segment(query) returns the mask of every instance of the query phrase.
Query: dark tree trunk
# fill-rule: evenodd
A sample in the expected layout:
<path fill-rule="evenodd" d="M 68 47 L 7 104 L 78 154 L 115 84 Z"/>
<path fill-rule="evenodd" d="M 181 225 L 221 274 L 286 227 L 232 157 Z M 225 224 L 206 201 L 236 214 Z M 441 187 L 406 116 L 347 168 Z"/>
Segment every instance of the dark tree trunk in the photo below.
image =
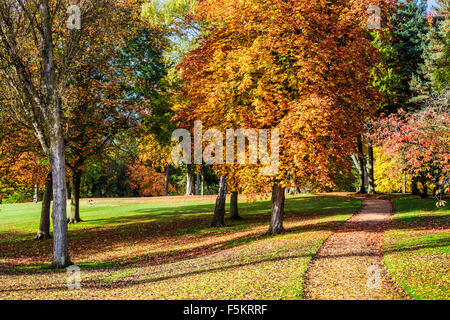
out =
<path fill-rule="evenodd" d="M 195 193 L 195 195 L 200 195 L 201 189 L 200 191 L 201 184 L 200 186 L 201 182 L 201 177 L 200 173 L 197 173 L 196 176 Z"/>
<path fill-rule="evenodd" d="M 414 195 L 420 195 L 420 191 L 418 187 L 418 178 L 416 177 L 414 177 L 411 182 L 411 193 Z"/>
<path fill-rule="evenodd" d="M 202 172 L 201 179 L 201 194 L 203 197 L 204 193 L 204 176 Z"/>
<path fill-rule="evenodd" d="M 272 211 L 269 229 L 268 231 L 268 235 L 276 235 L 284 233 L 285 231 L 283 227 L 284 208 L 285 200 L 285 188 L 278 185 L 274 185 L 272 193 Z"/>
<path fill-rule="evenodd" d="M 406 183 L 407 185 L 406 173 L 404 173 L 403 176 L 403 194 L 406 194 L 407 190 L 407 186 Z"/>
<path fill-rule="evenodd" d="M 373 147 L 371 144 L 368 149 L 369 154 L 368 165 L 368 193 L 370 194 L 374 194 L 376 193 L 375 188 L 374 167 L 374 156 Z"/>
<path fill-rule="evenodd" d="M 238 211 L 238 191 L 234 191 L 231 193 L 230 200 L 230 219 L 235 220 L 240 220 L 241 218 Z"/>
<path fill-rule="evenodd" d="M 80 169 L 75 169 L 74 168 L 72 177 L 71 200 L 71 208 L 68 220 L 68 223 L 78 223 L 83 221 L 80 217 L 80 204 L 79 206 L 80 197 L 81 175 L 82 173 Z"/>
<path fill-rule="evenodd" d="M 165 172 L 165 183 L 164 192 L 164 196 L 168 196 L 169 194 L 169 186 L 170 170 L 170 165 L 166 165 Z"/>
<path fill-rule="evenodd" d="M 362 194 L 366 194 L 365 185 L 365 178 L 364 159 L 363 148 L 362 139 L 360 135 L 357 142 L 358 146 L 358 157 L 359 169 L 358 167 L 359 173 L 359 191 L 358 193 Z"/>
<path fill-rule="evenodd" d="M 72 194 L 72 190 L 71 185 L 69 181 L 68 180 L 66 184 L 67 190 L 67 199 L 70 200 L 71 200 Z"/>
<path fill-rule="evenodd" d="M 225 226 L 224 220 L 225 214 L 226 194 L 227 184 L 226 180 L 226 176 L 221 176 L 220 179 L 219 189 L 218 196 L 217 196 L 215 209 L 213 219 L 211 223 L 211 227 L 215 227 L 219 228 Z"/>
<path fill-rule="evenodd" d="M 36 236 L 34 240 L 42 240 L 52 238 L 50 234 L 50 212 L 52 193 L 52 177 L 50 172 L 47 176 L 45 183 L 45 189 L 42 204 L 40 222 L 39 228 Z"/>
<path fill-rule="evenodd" d="M 428 183 L 426 177 L 422 177 L 421 182 L 422 187 L 422 191 L 420 195 L 421 198 L 423 199 L 427 199 L 428 197 Z"/>

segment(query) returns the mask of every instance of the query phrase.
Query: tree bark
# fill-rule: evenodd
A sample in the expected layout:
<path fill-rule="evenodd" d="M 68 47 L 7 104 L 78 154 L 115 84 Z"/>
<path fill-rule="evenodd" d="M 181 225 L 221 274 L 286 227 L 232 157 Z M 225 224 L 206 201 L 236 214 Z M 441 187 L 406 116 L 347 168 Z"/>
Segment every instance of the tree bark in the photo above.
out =
<path fill-rule="evenodd" d="M 219 189 L 218 196 L 216 200 L 216 204 L 213 219 L 211 223 L 211 227 L 216 227 L 217 228 L 224 227 L 225 225 L 224 221 L 225 213 L 226 195 L 227 185 L 226 176 L 221 176 L 220 179 Z"/>
<path fill-rule="evenodd" d="M 71 265 L 68 251 L 67 228 L 67 214 L 66 210 L 67 204 L 67 200 L 65 162 L 65 145 L 62 132 L 60 118 L 61 114 L 59 112 L 55 119 L 52 128 L 50 152 L 50 160 L 52 169 L 53 189 L 53 209 L 52 213 L 53 227 L 53 257 L 52 268 L 64 268 Z"/>
<path fill-rule="evenodd" d="M 272 193 L 272 211 L 269 229 L 267 233 L 269 235 L 276 235 L 284 233 L 286 231 L 283 227 L 284 210 L 285 200 L 285 189 L 279 185 L 274 185 Z"/>
<path fill-rule="evenodd" d="M 166 165 L 165 175 L 165 179 L 164 196 L 166 196 L 166 198 L 169 194 L 169 186 L 170 170 L 170 165 Z"/>
<path fill-rule="evenodd" d="M 196 176 L 195 193 L 195 195 L 200 195 L 201 190 L 200 189 L 201 185 L 200 187 L 201 182 L 200 179 L 201 178 L 200 173 L 197 173 Z"/>
<path fill-rule="evenodd" d="M 369 154 L 368 165 L 368 193 L 370 194 L 374 194 L 376 193 L 375 188 L 374 167 L 374 157 L 373 146 L 371 145 L 370 144 L 368 150 Z"/>
<path fill-rule="evenodd" d="M 238 211 L 238 191 L 234 191 L 231 193 L 230 200 L 230 219 L 235 220 L 240 220 L 241 218 Z"/>
<path fill-rule="evenodd" d="M 417 177 L 413 177 L 412 181 L 411 182 L 411 193 L 414 195 L 420 195 L 420 193 L 417 183 L 418 185 L 418 179 Z"/>
<path fill-rule="evenodd" d="M 33 201 L 34 203 L 38 203 L 39 199 L 39 193 L 38 184 L 35 184 L 34 187 Z"/>
<path fill-rule="evenodd" d="M 67 219 L 68 223 L 78 223 L 83 221 L 80 217 L 80 206 L 79 204 L 80 200 L 80 196 L 81 176 L 82 172 L 81 170 L 77 168 L 72 171 L 72 176 L 71 201 L 71 208 L 68 220 Z"/>
<path fill-rule="evenodd" d="M 203 197 L 204 193 L 204 176 L 202 172 L 201 179 L 201 194 Z"/>
<path fill-rule="evenodd" d="M 357 142 L 358 144 L 358 157 L 359 169 L 358 167 L 359 173 L 359 194 L 366 194 L 365 185 L 365 179 L 364 160 L 363 148 L 362 139 L 360 135 Z"/>
<path fill-rule="evenodd" d="M 406 183 L 407 183 L 406 180 L 406 173 L 404 173 L 403 176 L 403 194 L 406 194 L 406 188 L 407 190 Z"/>
<path fill-rule="evenodd" d="M 50 234 L 50 210 L 52 194 L 52 177 L 50 172 L 47 176 L 45 183 L 45 189 L 42 204 L 40 222 L 39 228 L 36 236 L 34 240 L 43 240 L 47 239 L 52 238 Z"/>
<path fill-rule="evenodd" d="M 189 196 L 194 195 L 194 186 L 193 175 L 188 168 L 188 172 L 186 174 L 186 196 Z"/>
<path fill-rule="evenodd" d="M 421 198 L 423 199 L 427 199 L 428 197 L 428 183 L 426 177 L 422 177 L 421 179 L 422 191 L 420 195 Z"/>

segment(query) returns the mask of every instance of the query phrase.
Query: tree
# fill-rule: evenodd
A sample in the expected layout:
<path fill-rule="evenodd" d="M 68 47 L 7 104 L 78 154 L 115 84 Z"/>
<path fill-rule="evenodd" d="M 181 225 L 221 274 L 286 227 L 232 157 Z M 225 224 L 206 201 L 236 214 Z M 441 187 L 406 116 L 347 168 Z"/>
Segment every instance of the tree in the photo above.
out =
<path fill-rule="evenodd" d="M 42 205 L 40 223 L 35 240 L 42 240 L 51 238 L 50 231 L 50 205 L 52 188 L 51 181 L 51 174 L 48 173 L 48 162 L 40 149 L 39 145 L 32 138 L 32 133 L 20 126 L 15 125 L 12 120 L 7 117 L 4 114 L 0 116 L 0 200 L 14 192 L 26 191 L 34 186 L 34 201 L 38 202 L 40 186 L 44 185 L 44 196 L 42 201 Z M 3 95 L 0 99 L 1 103 L 9 103 Z"/>
<path fill-rule="evenodd" d="M 420 0 L 410 0 L 394 3 L 392 18 L 388 20 L 388 28 L 380 31 L 375 31 L 371 33 L 373 45 L 379 50 L 381 60 L 372 71 L 373 84 L 380 92 L 384 98 L 377 115 L 395 113 L 401 108 L 412 110 L 419 108 L 422 102 L 432 94 L 430 78 L 426 75 L 425 55 L 428 44 L 429 25 L 426 16 L 427 3 Z M 369 193 L 375 192 L 374 162 L 372 141 L 368 139 L 368 177 Z M 370 125 L 371 119 L 365 122 L 367 137 L 374 133 Z M 412 178 L 412 186 L 414 191 L 414 178 Z"/>
<path fill-rule="evenodd" d="M 429 46 L 426 51 L 424 56 L 426 69 L 428 78 L 437 92 L 441 92 L 450 82 L 450 21 L 449 17 L 450 1 L 438 1 L 439 7 L 437 14 L 432 17 L 432 24 L 433 26 L 429 34 Z"/>
<path fill-rule="evenodd" d="M 127 72 L 128 84 L 127 91 L 133 101 L 142 107 L 142 111 L 139 115 L 140 126 L 136 130 L 135 134 L 139 142 L 139 162 L 157 169 L 163 168 L 166 174 L 165 179 L 164 196 L 169 194 L 170 165 L 171 135 L 177 124 L 171 121 L 174 114 L 172 110 L 174 92 L 177 88 L 179 82 L 176 76 L 172 71 L 173 63 L 164 56 L 169 47 L 170 43 L 167 38 L 167 32 L 148 28 L 141 28 L 134 38 L 129 39 L 121 50 L 120 64 Z"/>
<path fill-rule="evenodd" d="M 166 60 L 165 71 L 168 74 L 162 83 L 166 88 L 165 92 L 160 92 L 162 99 L 156 100 L 163 103 L 154 114 L 159 115 L 159 119 L 149 119 L 144 123 L 150 131 L 145 134 L 155 136 L 158 144 L 163 147 L 173 147 L 169 137 L 179 123 L 173 119 L 174 114 L 172 108 L 177 101 L 177 94 L 180 90 L 180 77 L 175 67 L 183 58 L 186 52 L 196 47 L 196 40 L 201 32 L 201 25 L 194 20 L 189 18 L 198 1 L 196 0 L 156 0 L 142 5 L 142 15 L 150 24 L 150 26 L 155 28 L 163 34 L 164 38 L 164 55 Z M 190 165 L 183 166 L 183 171 L 185 171 L 185 196 L 195 195 L 195 180 L 194 176 L 196 168 Z M 166 187 L 169 183 L 170 160 L 165 164 L 166 176 Z M 162 126 L 166 130 L 160 130 Z M 161 133 L 167 134 L 162 136 Z"/>
<path fill-rule="evenodd" d="M 375 121 L 374 125 L 378 128 L 374 138 L 383 149 L 386 155 L 398 164 L 392 169 L 398 173 L 407 173 L 414 177 L 421 183 L 422 187 L 421 197 L 426 199 L 429 182 L 435 186 L 434 194 L 439 200 L 439 204 L 442 204 L 442 195 L 447 192 L 450 184 L 449 172 L 450 166 L 449 142 L 450 140 L 448 128 L 450 124 L 449 110 L 450 100 L 450 87 L 447 87 L 440 95 L 427 102 L 426 106 L 422 110 L 412 113 L 408 113 L 402 110 L 383 119 Z"/>
<path fill-rule="evenodd" d="M 266 192 L 271 189 L 273 207 L 269 233 L 276 234 L 283 232 L 284 189 L 292 180 L 299 184 L 309 182 L 324 186 L 332 185 L 336 167 L 350 172 L 347 154 L 355 149 L 355 138 L 361 131 L 362 118 L 373 113 L 379 95 L 375 89 L 367 87 L 370 81 L 370 69 L 378 59 L 377 53 L 365 35 L 366 20 L 363 13 L 367 8 L 364 2 L 339 1 L 333 4 L 320 1 L 297 2 L 287 1 L 226 1 L 210 0 L 200 2 L 195 10 L 197 14 L 196 20 L 204 23 L 209 28 L 200 39 L 198 48 L 189 52 L 180 66 L 184 80 L 183 101 L 177 107 L 177 119 L 191 127 L 194 120 L 202 121 L 206 128 L 216 127 L 222 130 L 240 128 L 279 130 L 280 142 L 279 172 L 268 177 L 261 174 L 262 163 L 247 166 L 237 172 L 242 178 L 242 189 L 246 191 L 251 189 Z"/>
<path fill-rule="evenodd" d="M 127 70 L 120 60 L 122 53 L 120 49 L 126 39 L 132 38 L 138 31 L 140 22 L 129 18 L 140 11 L 132 6 L 129 8 L 122 8 L 121 13 L 124 18 L 115 20 L 114 28 L 107 28 L 103 33 L 103 42 L 89 44 L 89 53 L 85 54 L 70 74 L 68 86 L 65 96 L 64 111 L 64 132 L 67 143 L 67 166 L 71 169 L 72 183 L 71 208 L 67 223 L 77 223 L 82 221 L 79 212 L 80 185 L 84 164 L 92 158 L 100 157 L 114 148 L 115 136 L 137 126 L 136 115 L 139 109 L 135 100 L 129 97 Z"/>
<path fill-rule="evenodd" d="M 50 210 L 52 194 L 52 176 L 49 172 L 45 181 L 44 193 L 42 203 L 40 222 L 37 234 L 34 240 L 42 240 L 52 238 L 50 234 Z"/>
<path fill-rule="evenodd" d="M 227 179 L 225 175 L 221 175 L 220 180 L 218 196 L 217 196 L 215 209 L 212 222 L 211 223 L 211 227 L 215 227 L 218 228 L 226 226 L 224 220 L 225 214 L 226 192 L 227 190 Z"/>
<path fill-rule="evenodd" d="M 399 48 L 398 55 L 398 62 L 400 65 L 400 71 L 403 89 L 400 93 L 402 97 L 401 101 L 405 106 L 401 105 L 396 108 L 405 107 L 412 110 L 417 109 L 421 101 L 425 99 L 429 93 L 429 82 L 421 71 L 421 67 L 424 63 L 424 54 L 428 46 L 428 42 L 429 24 L 426 18 L 427 2 L 420 0 L 409 0 L 404 2 L 398 2 L 397 10 L 392 19 L 394 26 L 394 34 L 396 37 L 396 44 Z"/>
<path fill-rule="evenodd" d="M 10 87 L 9 98 L 11 102 L 7 111 L 20 122 L 25 123 L 33 130 L 51 164 L 53 183 L 53 219 L 54 235 L 53 266 L 57 268 L 65 267 L 71 264 L 68 252 L 67 234 L 65 156 L 65 144 L 62 123 L 63 95 L 67 87 L 70 71 L 76 64 L 77 59 L 87 52 L 90 44 L 103 42 L 101 35 L 104 29 L 114 25 L 114 17 L 120 17 L 117 10 L 123 3 L 107 0 L 87 0 L 79 3 L 80 14 L 77 18 L 78 10 L 71 8 L 73 15 L 67 23 L 67 12 L 69 1 L 34 0 L 30 1 L 15 0 L 0 2 L 0 69 L 3 77 Z M 82 21 L 79 30 L 73 22 L 81 17 Z"/>

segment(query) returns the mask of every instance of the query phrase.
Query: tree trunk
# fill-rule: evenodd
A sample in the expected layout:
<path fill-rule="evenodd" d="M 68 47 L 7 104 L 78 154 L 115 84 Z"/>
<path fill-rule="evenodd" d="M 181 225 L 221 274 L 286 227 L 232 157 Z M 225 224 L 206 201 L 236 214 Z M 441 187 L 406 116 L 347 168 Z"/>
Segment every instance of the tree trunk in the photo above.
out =
<path fill-rule="evenodd" d="M 166 196 L 166 198 L 169 194 L 169 186 L 170 170 L 170 165 L 166 165 L 165 175 L 165 179 L 164 196 Z"/>
<path fill-rule="evenodd" d="M 272 197 L 272 211 L 269 229 L 267 235 L 276 235 L 284 233 L 285 231 L 283 227 L 284 208 L 285 200 L 285 189 L 279 185 L 275 185 L 273 188 Z"/>
<path fill-rule="evenodd" d="M 240 220 L 241 218 L 238 211 L 238 191 L 234 191 L 231 193 L 230 200 L 230 219 L 235 220 Z"/>
<path fill-rule="evenodd" d="M 423 199 L 427 199 L 428 197 L 428 183 L 426 178 L 424 177 L 421 179 L 422 191 L 420 195 L 421 198 Z"/>
<path fill-rule="evenodd" d="M 52 128 L 50 154 L 50 158 L 52 170 L 53 188 L 53 209 L 52 213 L 53 227 L 53 257 L 52 268 L 65 268 L 71 264 L 68 252 L 67 227 L 67 214 L 66 210 L 67 204 L 65 161 L 65 145 L 62 132 L 60 118 L 60 113 L 54 121 Z"/>
<path fill-rule="evenodd" d="M 363 148 L 362 139 L 360 135 L 357 142 L 358 144 L 358 157 L 359 169 L 358 167 L 359 173 L 359 194 L 366 194 L 365 185 L 365 178 L 364 159 Z"/>
<path fill-rule="evenodd" d="M 407 183 L 406 180 L 406 173 L 404 173 L 403 176 L 403 194 L 406 194 L 407 189 L 406 184 Z"/>
<path fill-rule="evenodd" d="M 213 219 L 211 223 L 211 227 L 215 227 L 219 228 L 225 226 L 224 220 L 225 214 L 226 192 L 227 187 L 226 176 L 221 176 L 220 179 L 219 189 L 218 196 L 216 200 L 216 204 Z"/>
<path fill-rule="evenodd" d="M 186 196 L 189 196 L 194 195 L 194 187 L 193 174 L 188 170 L 188 171 L 186 175 Z"/>
<path fill-rule="evenodd" d="M 73 192 L 72 193 L 72 189 L 69 181 L 68 180 L 66 184 L 67 188 L 67 199 L 70 200 L 71 200 Z"/>
<path fill-rule="evenodd" d="M 38 184 L 35 184 L 34 187 L 33 201 L 34 203 L 38 203 L 39 199 L 39 193 Z"/>
<path fill-rule="evenodd" d="M 203 197 L 204 193 L 204 176 L 202 172 L 201 179 L 201 194 Z"/>
<path fill-rule="evenodd" d="M 420 191 L 417 184 L 418 184 L 418 179 L 415 177 L 414 176 L 411 182 L 411 193 L 414 195 L 420 195 Z"/>
<path fill-rule="evenodd" d="M 81 175 L 82 173 L 80 169 L 74 169 L 73 172 L 72 176 L 71 201 L 71 208 L 68 220 L 68 223 L 78 223 L 83 221 L 80 217 L 80 207 L 79 205 L 80 197 Z"/>
<path fill-rule="evenodd" d="M 52 238 L 50 234 L 50 210 L 52 194 L 52 177 L 50 172 L 47 176 L 45 183 L 45 189 L 42 204 L 40 222 L 39 228 L 36 236 L 34 240 L 42 240 Z"/>
<path fill-rule="evenodd" d="M 368 165 L 367 164 L 368 170 L 368 193 L 370 194 L 374 194 L 376 193 L 375 188 L 374 168 L 374 156 L 373 147 L 371 144 L 368 149 L 369 154 Z"/>
<path fill-rule="evenodd" d="M 197 173 L 196 176 L 195 192 L 195 195 L 200 195 L 201 190 L 200 189 L 200 182 L 201 184 L 200 177 L 201 179 L 200 174 L 201 173 Z"/>

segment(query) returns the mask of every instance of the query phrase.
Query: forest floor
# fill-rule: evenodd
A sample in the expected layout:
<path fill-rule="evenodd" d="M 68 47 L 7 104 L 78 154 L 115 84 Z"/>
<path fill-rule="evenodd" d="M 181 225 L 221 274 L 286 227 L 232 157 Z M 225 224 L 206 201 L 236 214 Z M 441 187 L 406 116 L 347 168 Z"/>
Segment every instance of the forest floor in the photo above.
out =
<path fill-rule="evenodd" d="M 216 197 L 127 199 L 82 200 L 81 214 L 85 222 L 69 226 L 69 243 L 71 260 L 81 268 L 81 290 L 68 290 L 66 270 L 53 270 L 49 268 L 52 250 L 52 240 L 32 241 L 39 222 L 39 204 L 0 205 L 0 299 L 296 299 L 321 297 L 311 293 L 310 287 L 306 287 L 310 278 L 306 273 L 311 271 L 327 244 L 348 226 L 370 228 L 373 217 L 354 215 L 361 206 L 361 201 L 345 194 L 323 194 L 288 197 L 286 203 L 285 234 L 274 237 L 266 236 L 270 214 L 270 200 L 262 200 L 250 204 L 242 198 L 239 205 L 242 220 L 234 221 L 226 219 L 226 228 L 216 229 L 209 228 Z M 399 211 L 387 227 L 386 215 L 379 216 L 385 228 L 383 252 L 388 271 L 411 298 L 449 299 L 449 211 L 445 208 L 436 209 L 434 200 L 422 200 L 407 196 L 391 197 Z M 381 256 L 382 231 L 366 233 L 377 245 L 369 244 L 368 248 L 376 247 L 376 264 L 384 271 L 383 276 L 388 277 Z M 360 273 L 362 285 L 366 284 L 370 276 L 364 263 Z M 341 274 L 351 272 L 352 265 L 343 264 Z M 400 296 L 387 296 L 383 298 L 409 298 L 397 287 Z M 353 246 L 354 253 L 365 251 L 364 247 Z M 421 258 L 420 262 L 407 264 L 407 259 Z M 334 295 L 327 298 L 358 298 Z"/>

